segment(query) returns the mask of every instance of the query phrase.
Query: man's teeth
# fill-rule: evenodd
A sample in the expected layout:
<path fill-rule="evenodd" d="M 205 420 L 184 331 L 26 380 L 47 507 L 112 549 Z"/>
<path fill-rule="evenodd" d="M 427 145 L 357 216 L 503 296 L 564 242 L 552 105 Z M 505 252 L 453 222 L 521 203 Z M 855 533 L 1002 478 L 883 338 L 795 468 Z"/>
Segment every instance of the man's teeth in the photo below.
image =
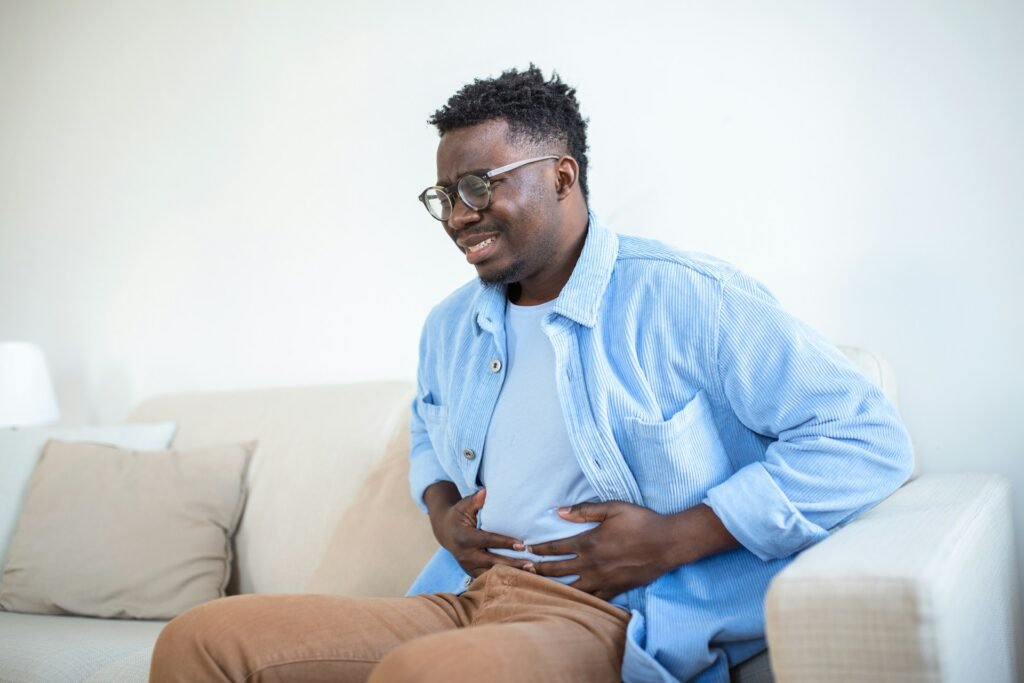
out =
<path fill-rule="evenodd" d="M 467 251 L 472 252 L 478 251 L 483 248 L 492 243 L 495 238 L 491 237 L 473 246 L 467 247 Z"/>

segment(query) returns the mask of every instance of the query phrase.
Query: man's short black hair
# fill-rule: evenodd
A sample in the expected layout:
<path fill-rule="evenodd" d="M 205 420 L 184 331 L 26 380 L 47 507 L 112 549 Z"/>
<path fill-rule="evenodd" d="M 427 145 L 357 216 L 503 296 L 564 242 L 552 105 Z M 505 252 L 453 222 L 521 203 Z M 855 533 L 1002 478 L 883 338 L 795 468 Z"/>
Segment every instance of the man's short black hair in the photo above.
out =
<path fill-rule="evenodd" d="M 524 72 L 513 68 L 505 71 L 498 77 L 484 80 L 477 79 L 463 87 L 432 115 L 428 122 L 436 127 L 442 136 L 449 131 L 499 119 L 508 123 L 510 141 L 519 142 L 549 143 L 554 142 L 563 144 L 568 154 L 576 159 L 579 165 L 579 182 L 585 200 L 588 196 L 587 177 L 587 151 L 586 134 L 587 122 L 580 113 L 574 89 L 563 82 L 555 71 L 547 81 L 540 69 L 532 64 Z"/>

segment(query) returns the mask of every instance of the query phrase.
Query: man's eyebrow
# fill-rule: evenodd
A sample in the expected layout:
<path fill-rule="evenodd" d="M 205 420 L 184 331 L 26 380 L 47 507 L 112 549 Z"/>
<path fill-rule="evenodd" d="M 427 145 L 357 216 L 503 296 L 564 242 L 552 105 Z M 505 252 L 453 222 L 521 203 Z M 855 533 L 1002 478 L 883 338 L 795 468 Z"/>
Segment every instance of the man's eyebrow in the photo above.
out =
<path fill-rule="evenodd" d="M 482 177 L 492 169 L 474 169 L 463 172 L 455 176 L 460 179 L 464 176 L 470 174 L 477 175 Z M 437 186 L 442 187 L 448 187 L 457 183 L 457 181 L 453 183 L 447 182 L 447 179 L 442 180 L 440 178 L 437 182 Z"/>

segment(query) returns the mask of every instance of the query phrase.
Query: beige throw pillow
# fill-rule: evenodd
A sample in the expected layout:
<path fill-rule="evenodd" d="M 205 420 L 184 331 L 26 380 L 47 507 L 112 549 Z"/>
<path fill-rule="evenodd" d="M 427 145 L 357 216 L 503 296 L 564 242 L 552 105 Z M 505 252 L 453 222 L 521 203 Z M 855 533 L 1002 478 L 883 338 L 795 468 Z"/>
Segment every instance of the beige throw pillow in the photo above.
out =
<path fill-rule="evenodd" d="M 198 604 L 223 596 L 231 569 L 231 541 L 244 505 L 246 468 L 256 442 L 187 451 L 136 451 L 89 443 L 68 443 L 52 440 L 46 443 L 31 480 L 0 584 L 0 609 L 21 612 L 167 620 Z"/>
<path fill-rule="evenodd" d="M 404 595 L 422 568 L 439 547 L 433 535 L 427 515 L 420 511 L 411 499 L 408 481 L 408 431 L 404 429 L 393 438 L 382 460 L 369 475 L 350 506 L 342 515 L 318 567 L 306 586 L 306 592 L 362 597 L 395 597 Z"/>

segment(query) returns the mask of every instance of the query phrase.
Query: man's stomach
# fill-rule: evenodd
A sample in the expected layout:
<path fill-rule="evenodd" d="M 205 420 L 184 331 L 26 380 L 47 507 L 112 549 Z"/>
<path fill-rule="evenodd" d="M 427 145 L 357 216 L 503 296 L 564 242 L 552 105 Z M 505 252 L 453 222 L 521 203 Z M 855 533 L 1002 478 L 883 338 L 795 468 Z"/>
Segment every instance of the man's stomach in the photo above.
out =
<path fill-rule="evenodd" d="M 572 537 L 598 526 L 596 522 L 577 523 L 562 519 L 557 513 L 558 506 L 533 507 L 521 503 L 507 509 L 502 509 L 500 496 L 494 496 L 495 501 L 493 505 L 490 489 L 487 500 L 478 517 L 480 528 L 486 531 L 500 534 L 521 540 L 528 546 Z M 527 559 L 537 563 L 573 558 L 573 555 L 550 555 L 542 556 L 526 551 L 518 551 L 502 548 L 490 548 L 490 552 L 512 558 Z M 574 575 L 562 577 L 549 577 L 566 584 L 571 584 L 579 577 Z"/>
<path fill-rule="evenodd" d="M 529 546 L 574 536 L 594 528 L 600 524 L 593 522 L 578 523 L 565 520 L 557 515 L 557 506 L 517 516 L 511 516 L 509 523 L 491 525 L 490 520 L 491 515 L 483 514 L 489 505 L 485 504 L 478 519 L 482 530 L 498 533 L 522 540 Z M 575 555 L 549 555 L 541 556 L 534 553 L 501 548 L 489 548 L 490 552 L 507 557 L 532 560 L 535 564 L 573 558 Z M 570 586 L 580 577 L 576 574 L 563 576 L 553 576 L 545 577 Z M 624 594 L 612 598 L 609 602 L 613 605 L 625 610 L 629 610 Z"/>

